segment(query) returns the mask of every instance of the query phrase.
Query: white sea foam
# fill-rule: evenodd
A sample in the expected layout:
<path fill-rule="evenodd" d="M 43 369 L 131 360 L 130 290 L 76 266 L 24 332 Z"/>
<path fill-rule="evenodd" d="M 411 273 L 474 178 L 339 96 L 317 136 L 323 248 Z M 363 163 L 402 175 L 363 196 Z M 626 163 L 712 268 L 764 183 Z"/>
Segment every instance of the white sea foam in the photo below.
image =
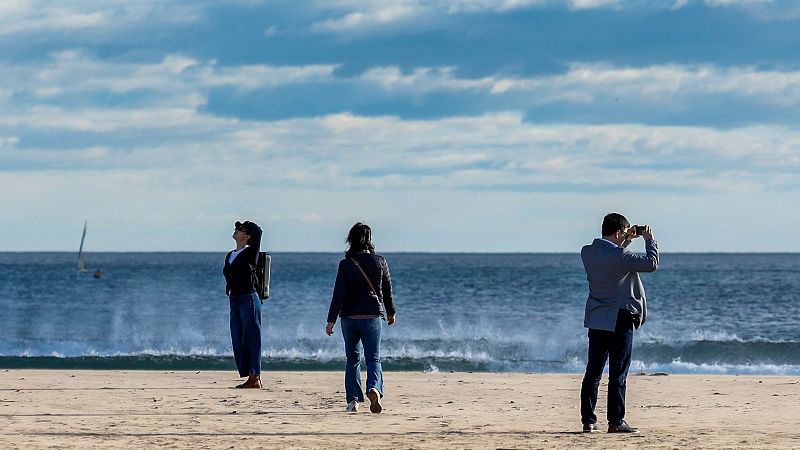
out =
<path fill-rule="evenodd" d="M 469 348 L 445 350 L 427 349 L 407 345 L 392 349 L 385 349 L 383 356 L 387 369 L 391 368 L 392 361 L 418 361 L 426 366 L 428 371 L 453 370 L 483 370 L 513 372 L 536 372 L 581 373 L 585 366 L 585 360 L 577 356 L 567 356 L 558 360 L 528 359 L 509 360 L 484 351 L 475 351 Z M 690 362 L 675 359 L 667 363 L 657 363 L 639 360 L 633 360 L 630 373 L 644 373 L 663 372 L 677 374 L 800 375 L 800 365 L 763 363 L 741 364 L 728 364 L 717 362 L 702 363 Z M 195 347 L 187 350 L 173 349 L 154 349 L 150 348 L 129 352 L 101 352 L 93 350 L 77 355 L 72 355 L 55 351 L 38 353 L 27 350 L 13 355 L 6 354 L 1 356 L 42 357 L 52 357 L 61 358 L 78 356 L 103 358 L 108 357 L 232 357 L 230 351 L 215 348 Z M 323 348 L 310 349 L 298 348 L 277 348 L 265 350 L 264 355 L 268 365 L 270 360 L 286 362 L 326 363 L 342 360 L 344 356 L 340 348 L 331 349 Z"/>
<path fill-rule="evenodd" d="M 631 373 L 640 372 L 649 373 L 660 372 L 678 374 L 715 374 L 738 375 L 800 375 L 800 365 L 753 364 L 728 364 L 706 363 L 699 364 L 684 362 L 679 360 L 675 360 L 666 364 L 647 364 L 640 361 L 633 361 L 631 367 Z"/>

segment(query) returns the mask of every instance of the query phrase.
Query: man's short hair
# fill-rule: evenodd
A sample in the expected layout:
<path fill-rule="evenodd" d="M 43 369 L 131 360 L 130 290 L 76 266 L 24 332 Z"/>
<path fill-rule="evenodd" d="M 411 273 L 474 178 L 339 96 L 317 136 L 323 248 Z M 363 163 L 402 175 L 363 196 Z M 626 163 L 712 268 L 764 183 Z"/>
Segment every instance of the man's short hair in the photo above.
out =
<path fill-rule="evenodd" d="M 607 236 L 612 235 L 618 231 L 624 231 L 630 227 L 629 221 L 622 215 L 618 213 L 609 213 L 604 217 L 602 225 L 602 235 Z"/>

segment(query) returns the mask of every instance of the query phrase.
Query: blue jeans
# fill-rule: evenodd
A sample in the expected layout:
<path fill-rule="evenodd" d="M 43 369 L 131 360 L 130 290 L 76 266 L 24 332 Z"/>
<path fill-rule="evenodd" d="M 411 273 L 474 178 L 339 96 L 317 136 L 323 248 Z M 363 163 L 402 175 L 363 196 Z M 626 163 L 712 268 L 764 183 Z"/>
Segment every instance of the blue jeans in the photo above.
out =
<path fill-rule="evenodd" d="M 607 405 L 607 419 L 609 423 L 616 426 L 621 424 L 625 415 L 626 380 L 631 361 L 633 334 L 633 322 L 630 312 L 620 309 L 614 331 L 596 330 L 592 329 L 588 330 L 589 346 L 587 366 L 581 389 L 581 420 L 584 425 L 596 423 L 597 418 L 594 412 L 597 401 L 599 384 L 607 359 L 609 363 L 609 381 Z"/>
<path fill-rule="evenodd" d="M 361 388 L 361 368 L 360 364 L 361 352 L 359 346 L 359 340 L 364 348 L 367 372 L 366 392 L 374 387 L 383 398 L 383 389 L 382 370 L 380 356 L 380 345 L 382 325 L 380 318 L 368 319 L 354 319 L 346 317 L 341 317 L 341 328 L 345 346 L 345 351 L 347 360 L 345 374 L 345 387 L 347 404 L 357 399 L 360 403 L 364 401 L 364 394 Z"/>
<path fill-rule="evenodd" d="M 251 375 L 260 375 L 261 371 L 261 315 L 262 305 L 255 292 L 250 294 L 230 296 L 230 327 L 233 351 L 236 364 L 240 377 Z"/>

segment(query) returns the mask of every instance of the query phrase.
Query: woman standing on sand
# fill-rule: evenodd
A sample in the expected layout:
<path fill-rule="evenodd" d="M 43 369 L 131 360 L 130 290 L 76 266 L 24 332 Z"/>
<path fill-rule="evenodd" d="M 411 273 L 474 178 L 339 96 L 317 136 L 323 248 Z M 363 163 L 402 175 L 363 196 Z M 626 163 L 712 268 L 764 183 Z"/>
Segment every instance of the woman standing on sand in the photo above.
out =
<path fill-rule="evenodd" d="M 375 254 L 370 227 L 362 223 L 356 223 L 351 229 L 346 240 L 350 247 L 340 262 L 327 320 L 326 332 L 330 337 L 334 332 L 334 327 L 337 317 L 341 317 L 341 328 L 345 346 L 346 359 L 345 382 L 347 412 L 358 412 L 358 402 L 364 402 L 364 396 L 361 385 L 360 356 L 359 341 L 363 346 L 367 369 L 367 380 L 366 384 L 367 396 L 370 400 L 370 412 L 377 413 L 382 412 L 383 383 L 380 356 L 380 344 L 382 328 L 381 318 L 385 318 L 389 326 L 395 324 L 395 307 L 393 301 L 391 281 L 387 263 L 383 256 Z"/>
<path fill-rule="evenodd" d="M 249 221 L 241 222 L 237 221 L 232 237 L 236 243 L 236 248 L 227 254 L 223 270 L 226 281 L 226 293 L 229 297 L 230 307 L 230 327 L 233 351 L 236 364 L 240 377 L 249 377 L 244 383 L 236 386 L 236 388 L 261 388 L 261 303 L 254 286 L 254 272 L 259 255 L 262 230 L 257 224 Z"/>

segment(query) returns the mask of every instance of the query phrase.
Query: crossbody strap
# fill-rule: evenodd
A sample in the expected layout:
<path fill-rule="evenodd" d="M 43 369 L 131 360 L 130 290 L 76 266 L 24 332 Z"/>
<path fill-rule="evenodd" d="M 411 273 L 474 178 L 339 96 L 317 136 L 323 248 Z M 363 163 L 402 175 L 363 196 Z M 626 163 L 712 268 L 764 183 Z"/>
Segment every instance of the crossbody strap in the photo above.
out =
<path fill-rule="evenodd" d="M 382 304 L 383 302 L 381 296 L 379 295 L 377 291 L 374 287 L 371 281 L 366 273 L 363 269 L 354 258 L 349 258 L 355 265 L 361 273 L 368 284 L 373 293 L 378 299 Z"/>

